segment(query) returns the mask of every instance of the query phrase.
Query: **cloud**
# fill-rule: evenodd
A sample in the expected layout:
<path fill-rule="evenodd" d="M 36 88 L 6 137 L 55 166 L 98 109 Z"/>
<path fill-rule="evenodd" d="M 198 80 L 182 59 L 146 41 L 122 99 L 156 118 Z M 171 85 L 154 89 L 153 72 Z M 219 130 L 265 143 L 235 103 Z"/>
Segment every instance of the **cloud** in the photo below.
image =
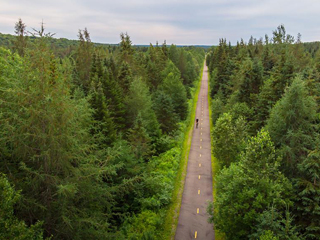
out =
<path fill-rule="evenodd" d="M 53 1 L 33 0 L 0 0 L 0 32 L 14 34 L 14 23 L 20 18 L 27 24 L 28 30 L 32 28 L 39 28 L 42 19 L 48 31 L 57 33 L 55 37 L 63 37 L 76 39 L 78 30 L 87 27 L 93 41 L 108 43 L 118 43 L 120 39 L 118 35 L 122 32 L 128 32 L 134 44 L 147 44 L 165 40 L 169 43 L 184 44 L 217 44 L 220 37 L 224 37 L 234 43 L 241 38 L 248 39 L 252 35 L 258 38 L 267 34 L 271 35 L 273 30 L 280 24 L 285 24 L 288 33 L 295 35 L 300 31 L 303 40 L 308 41 L 319 40 L 318 31 L 319 22 L 318 13 L 320 6 L 320 1 L 316 0 L 293 1 L 285 0 L 267 0 L 263 1 L 247 0 L 165 0 L 161 1 L 145 0 L 77 0 L 57 0 Z"/>

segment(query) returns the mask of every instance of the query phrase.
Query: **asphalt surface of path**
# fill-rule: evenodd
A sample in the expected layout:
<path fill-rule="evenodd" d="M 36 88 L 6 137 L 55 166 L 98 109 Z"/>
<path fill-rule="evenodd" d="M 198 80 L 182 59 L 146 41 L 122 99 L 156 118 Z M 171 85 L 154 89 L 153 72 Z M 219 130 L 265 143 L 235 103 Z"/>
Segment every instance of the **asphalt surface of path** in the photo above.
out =
<path fill-rule="evenodd" d="M 213 201 L 212 190 L 211 151 L 209 114 L 208 95 L 208 73 L 206 65 L 203 71 L 203 75 L 201 85 L 196 111 L 196 116 L 199 120 L 198 128 L 194 127 L 191 145 L 183 194 L 178 224 L 175 236 L 175 240 L 201 239 L 208 239 L 212 240 L 215 239 L 213 225 L 208 223 L 207 220 L 209 216 L 206 212 L 207 201 Z"/>

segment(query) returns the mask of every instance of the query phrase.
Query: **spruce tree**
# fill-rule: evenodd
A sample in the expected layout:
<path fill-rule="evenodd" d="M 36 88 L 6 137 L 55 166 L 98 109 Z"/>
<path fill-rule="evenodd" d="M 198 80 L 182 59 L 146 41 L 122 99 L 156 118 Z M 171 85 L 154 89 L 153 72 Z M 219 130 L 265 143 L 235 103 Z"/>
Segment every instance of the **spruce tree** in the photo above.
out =
<path fill-rule="evenodd" d="M 22 21 L 20 17 L 19 20 L 15 25 L 15 30 L 16 38 L 14 42 L 14 49 L 20 56 L 24 56 L 26 45 L 27 47 L 27 41 L 28 39 L 26 35 L 26 26 Z"/>
<path fill-rule="evenodd" d="M 173 131 L 177 130 L 178 126 L 179 118 L 178 114 L 175 111 L 173 102 L 171 96 L 165 93 L 164 91 L 158 90 L 159 91 L 155 92 L 153 102 L 154 100 L 154 108 L 160 127 L 163 132 L 164 133 L 168 134 L 173 133 Z"/>
<path fill-rule="evenodd" d="M 162 90 L 172 98 L 172 101 L 175 111 L 179 116 L 181 120 L 185 120 L 187 116 L 188 112 L 187 95 L 186 90 L 181 80 L 178 76 L 173 73 L 169 73 L 164 80 L 160 88 Z"/>
<path fill-rule="evenodd" d="M 78 80 L 77 84 L 84 89 L 85 92 L 88 93 L 90 85 L 90 71 L 92 67 L 93 45 L 91 41 L 89 32 L 88 31 L 86 27 L 83 31 L 79 30 L 79 45 L 77 49 L 76 58 L 76 67 L 78 78 Z"/>
<path fill-rule="evenodd" d="M 320 153 L 318 147 L 317 149 L 309 153 L 308 157 L 302 161 L 302 163 L 298 165 L 299 174 L 299 178 L 294 181 L 295 192 L 296 194 L 294 199 L 296 212 L 295 213 L 297 220 L 296 222 L 307 239 L 320 239 L 320 208 L 319 204 L 320 200 Z"/>
<path fill-rule="evenodd" d="M 95 155 L 88 153 L 94 148 L 93 139 L 90 135 L 90 131 L 92 120 L 91 115 L 92 111 L 86 99 L 77 90 L 72 96 L 70 89 L 71 81 L 71 63 L 67 60 L 62 62 L 62 67 L 58 64 L 55 58 L 48 48 L 48 37 L 42 30 L 38 32 L 41 34 L 30 51 L 26 51 L 24 60 L 13 56 L 9 52 L 1 51 L 1 59 L 9 60 L 1 63 L 4 67 L 0 79 L 2 90 L 0 96 L 2 106 L 1 123 L 0 149 L 6 152 L 5 158 L 0 165 L 1 171 L 6 172 L 9 178 L 21 192 L 21 200 L 16 211 L 20 218 L 25 220 L 28 225 L 33 224 L 39 220 L 43 221 L 43 226 L 46 237 L 53 234 L 54 239 L 87 238 L 101 238 L 107 234 L 108 224 L 107 212 L 112 205 L 107 202 L 111 199 L 106 188 L 102 187 L 102 178 L 106 173 L 107 166 L 97 159 Z M 99 205 L 92 203 L 99 201 Z"/>
<path fill-rule="evenodd" d="M 267 123 L 267 128 L 273 141 L 283 155 L 283 170 L 290 176 L 296 176 L 297 174 L 296 170 L 298 164 L 302 162 L 307 155 L 308 149 L 310 150 L 314 148 L 315 134 L 315 128 L 314 121 L 316 117 L 316 104 L 314 100 L 311 96 L 308 96 L 308 91 L 303 81 L 299 76 L 294 79 L 292 84 L 285 93 L 282 99 L 280 99 L 271 111 L 270 117 Z"/>

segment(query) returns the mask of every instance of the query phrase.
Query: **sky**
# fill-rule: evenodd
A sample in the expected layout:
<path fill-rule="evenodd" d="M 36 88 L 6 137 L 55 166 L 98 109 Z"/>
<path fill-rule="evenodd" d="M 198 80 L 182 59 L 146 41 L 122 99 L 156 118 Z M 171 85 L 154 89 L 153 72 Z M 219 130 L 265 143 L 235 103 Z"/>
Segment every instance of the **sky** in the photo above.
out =
<path fill-rule="evenodd" d="M 167 44 L 190 45 L 217 45 L 221 37 L 234 44 L 242 38 L 247 42 L 251 36 L 258 39 L 266 34 L 272 37 L 272 33 L 280 24 L 284 24 L 287 33 L 295 37 L 301 32 L 303 42 L 320 41 L 320 19 L 319 15 L 320 5 L 320 0 L 204 0 L 119 0 L 0 0 L 0 33 L 14 34 L 14 26 L 20 17 L 27 26 L 27 30 L 32 31 L 32 27 L 39 30 L 42 20 L 47 32 L 55 33 L 57 38 L 77 39 L 79 29 L 87 28 L 93 42 L 106 43 L 120 43 L 120 33 L 128 33 L 134 45 L 162 42 L 166 39 Z"/>

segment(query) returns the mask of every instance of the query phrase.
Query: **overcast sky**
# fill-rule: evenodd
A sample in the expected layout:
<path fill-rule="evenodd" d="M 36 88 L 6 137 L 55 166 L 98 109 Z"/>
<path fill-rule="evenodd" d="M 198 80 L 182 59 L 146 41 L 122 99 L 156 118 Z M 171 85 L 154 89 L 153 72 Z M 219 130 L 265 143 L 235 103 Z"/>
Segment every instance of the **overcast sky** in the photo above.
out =
<path fill-rule="evenodd" d="M 0 0 L 0 32 L 14 34 L 14 26 L 20 17 L 30 30 L 34 28 L 39 28 L 42 19 L 48 32 L 54 32 L 57 38 L 63 37 L 71 39 L 77 39 L 78 30 L 87 27 L 91 37 L 92 41 L 104 43 L 117 43 L 121 40 L 119 36 L 121 32 L 127 32 L 134 44 L 146 44 L 167 41 L 167 43 L 194 45 L 198 44 L 213 45 L 217 44 L 220 38 L 225 38 L 233 43 L 242 38 L 246 41 L 252 36 L 256 38 L 262 37 L 267 33 L 271 38 L 273 30 L 280 24 L 284 24 L 288 33 L 296 37 L 298 33 L 302 33 L 302 41 L 320 41 L 320 0 L 314 0 L 192 0 L 111 0 L 4 0 Z"/>

